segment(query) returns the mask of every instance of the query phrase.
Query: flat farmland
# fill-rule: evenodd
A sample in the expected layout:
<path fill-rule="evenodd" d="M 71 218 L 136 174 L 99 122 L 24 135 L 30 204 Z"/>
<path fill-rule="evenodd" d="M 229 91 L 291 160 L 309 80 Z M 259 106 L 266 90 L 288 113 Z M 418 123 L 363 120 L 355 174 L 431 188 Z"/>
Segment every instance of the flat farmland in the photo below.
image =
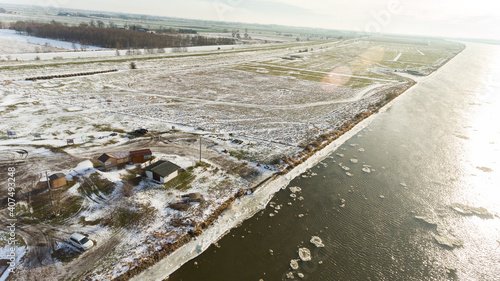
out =
<path fill-rule="evenodd" d="M 374 107 L 386 98 L 386 93 L 392 89 L 403 89 L 410 79 L 395 75 L 395 71 L 412 71 L 427 74 L 456 53 L 461 50 L 461 45 L 452 42 L 419 40 L 401 41 L 358 39 L 336 41 L 274 45 L 267 47 L 182 54 L 127 56 L 112 57 L 98 60 L 84 59 L 32 62 L 5 62 L 0 64 L 1 96 L 0 112 L 5 120 L 0 127 L 3 133 L 15 124 L 19 134 L 31 134 L 34 127 L 53 131 L 54 127 L 82 127 L 90 122 L 96 126 L 104 124 L 117 127 L 147 125 L 151 129 L 162 131 L 174 124 L 211 132 L 229 132 L 251 139 L 267 141 L 288 146 L 296 146 L 321 133 L 335 130 L 351 117 Z M 113 73 L 46 80 L 22 81 L 29 77 L 75 73 L 119 69 Z M 26 118 L 26 112 L 37 115 L 37 119 Z M 138 69 L 129 69 L 130 62 L 135 62 Z M 57 138 L 65 138 L 64 133 L 58 132 Z M 80 110 L 66 110 L 76 107 Z"/>

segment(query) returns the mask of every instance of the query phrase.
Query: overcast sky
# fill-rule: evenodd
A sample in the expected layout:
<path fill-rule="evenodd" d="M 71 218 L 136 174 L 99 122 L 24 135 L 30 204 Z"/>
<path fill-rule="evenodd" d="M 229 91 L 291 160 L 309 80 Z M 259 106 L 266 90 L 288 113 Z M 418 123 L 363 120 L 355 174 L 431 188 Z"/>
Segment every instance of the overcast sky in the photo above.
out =
<path fill-rule="evenodd" d="M 144 14 L 210 20 L 303 26 L 364 31 L 379 31 L 385 33 L 428 35 L 436 35 L 440 36 L 500 39 L 500 6 L 497 1 L 489 0 L 410 0 L 227 0 L 143 0 L 139 1 L 123 0 L 0 0 L 5 3 L 97 10 Z"/>

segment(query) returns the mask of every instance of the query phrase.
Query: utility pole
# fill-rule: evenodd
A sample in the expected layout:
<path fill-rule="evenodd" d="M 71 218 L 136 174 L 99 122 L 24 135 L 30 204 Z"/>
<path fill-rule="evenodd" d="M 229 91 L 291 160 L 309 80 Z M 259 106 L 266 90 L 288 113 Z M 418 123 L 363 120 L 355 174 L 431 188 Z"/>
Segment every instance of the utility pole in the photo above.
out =
<path fill-rule="evenodd" d="M 202 138 L 200 134 L 200 145 L 199 158 L 199 162 L 201 165 L 202 159 Z"/>
<path fill-rule="evenodd" d="M 47 171 L 45 172 L 46 176 L 47 184 L 49 192 L 49 196 L 52 209 L 55 216 L 57 217 L 58 214 L 56 212 L 53 201 L 51 193 L 50 181 L 48 175 Z"/>

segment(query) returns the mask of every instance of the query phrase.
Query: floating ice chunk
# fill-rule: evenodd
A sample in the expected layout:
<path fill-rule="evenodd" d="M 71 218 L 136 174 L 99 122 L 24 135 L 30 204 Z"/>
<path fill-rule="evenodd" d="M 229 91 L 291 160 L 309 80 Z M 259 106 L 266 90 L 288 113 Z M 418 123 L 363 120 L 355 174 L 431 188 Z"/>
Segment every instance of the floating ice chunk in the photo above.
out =
<path fill-rule="evenodd" d="M 476 215 L 480 217 L 491 218 L 495 217 L 488 210 L 482 207 L 473 207 L 458 203 L 453 203 L 451 206 L 452 209 L 461 214 L 466 215 Z"/>
<path fill-rule="evenodd" d="M 352 147 L 358 146 L 358 144 L 350 144 L 351 148 Z"/>
<path fill-rule="evenodd" d="M 385 196 L 383 195 L 378 196 L 382 199 L 385 199 Z"/>
<path fill-rule="evenodd" d="M 345 207 L 345 201 L 346 203 L 345 199 L 341 198 L 340 200 L 341 204 L 340 207 L 343 208 Z"/>
<path fill-rule="evenodd" d="M 317 173 L 313 173 L 315 172 L 311 173 L 311 176 L 317 176 Z"/>
<path fill-rule="evenodd" d="M 286 203 L 290 206 L 292 205 L 292 202 L 290 202 Z"/>
<path fill-rule="evenodd" d="M 304 197 L 301 196 L 297 199 L 301 201 L 304 200 Z"/>
<path fill-rule="evenodd" d="M 287 279 L 294 279 L 294 277 L 293 272 L 288 272 L 286 275 Z"/>
<path fill-rule="evenodd" d="M 451 274 L 456 272 L 457 270 L 457 268 L 453 266 L 448 264 L 449 265 L 445 265 L 445 268 L 448 274 Z"/>
<path fill-rule="evenodd" d="M 358 163 L 358 159 L 350 159 L 351 162 L 355 164 Z"/>
<path fill-rule="evenodd" d="M 344 157 L 344 154 L 342 154 L 336 153 L 336 155 L 340 157 Z"/>
<path fill-rule="evenodd" d="M 276 215 L 274 213 L 270 213 L 269 215 L 270 217 L 274 217 Z"/>
<path fill-rule="evenodd" d="M 437 226 L 438 224 L 438 222 L 432 218 L 421 216 L 415 216 L 414 218 L 418 220 L 420 220 L 426 222 L 428 224 Z"/>
<path fill-rule="evenodd" d="M 304 274 L 300 273 L 298 273 L 298 277 L 300 278 L 304 278 Z"/>
<path fill-rule="evenodd" d="M 312 236 L 311 240 L 309 241 L 312 243 L 317 247 L 319 248 L 321 247 L 325 247 L 325 246 L 322 241 L 320 237 L 316 236 Z"/>
<path fill-rule="evenodd" d="M 488 172 L 487 173 L 494 171 L 490 168 L 486 167 L 475 167 L 478 169 L 484 172 Z"/>
<path fill-rule="evenodd" d="M 371 168 L 371 165 L 364 164 L 363 167 L 370 168 Z"/>
<path fill-rule="evenodd" d="M 360 152 L 364 152 L 366 150 L 362 148 L 359 148 L 358 151 Z"/>
<path fill-rule="evenodd" d="M 301 190 L 301 188 L 297 186 L 293 186 L 289 187 L 290 191 L 293 193 L 300 192 Z"/>
<path fill-rule="evenodd" d="M 401 182 L 400 185 L 404 187 L 407 187 L 407 184 L 403 182 Z"/>
<path fill-rule="evenodd" d="M 348 172 L 346 172 L 346 176 L 347 174 L 350 178 L 351 177 L 354 175 Z"/>
<path fill-rule="evenodd" d="M 297 197 L 296 194 L 292 193 L 293 194 L 290 194 L 291 199 L 292 198 L 296 198 Z"/>
<path fill-rule="evenodd" d="M 362 171 L 366 173 L 371 173 L 371 172 L 370 168 L 366 167 L 362 168 Z"/>
<path fill-rule="evenodd" d="M 290 262 L 290 266 L 293 270 L 297 270 L 299 268 L 298 259 L 292 259 Z"/>
<path fill-rule="evenodd" d="M 311 259 L 311 253 L 309 249 L 307 248 L 299 248 L 298 250 L 300 259 L 303 261 L 310 261 Z"/>
<path fill-rule="evenodd" d="M 273 253 L 275 252 L 271 249 L 269 249 L 270 256 L 271 255 L 275 254 Z"/>
<path fill-rule="evenodd" d="M 349 171 L 350 169 L 350 168 L 346 166 L 342 166 L 342 169 L 346 170 L 344 171 Z"/>
<path fill-rule="evenodd" d="M 460 239 L 455 238 L 447 236 L 441 235 L 437 235 L 433 234 L 434 237 L 438 244 L 451 248 L 454 248 L 458 246 L 462 246 L 463 245 L 463 241 Z"/>
<path fill-rule="evenodd" d="M 319 265 L 323 264 L 323 261 L 319 261 L 318 264 L 321 264 Z"/>
<path fill-rule="evenodd" d="M 299 214 L 298 217 L 300 218 L 304 217 L 304 214 Z"/>

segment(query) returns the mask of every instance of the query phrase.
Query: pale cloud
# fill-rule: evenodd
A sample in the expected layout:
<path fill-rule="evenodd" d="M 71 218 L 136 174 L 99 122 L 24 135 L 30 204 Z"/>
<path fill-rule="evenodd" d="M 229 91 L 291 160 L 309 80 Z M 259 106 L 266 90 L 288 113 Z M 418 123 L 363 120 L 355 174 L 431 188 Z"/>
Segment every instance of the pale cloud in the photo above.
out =
<path fill-rule="evenodd" d="M 185 0 L 181 1 L 167 0 L 147 0 L 137 1 L 125 0 L 121 1 L 117 0 L 0 0 L 7 3 L 35 5 L 46 5 L 52 3 L 58 3 L 61 7 L 159 15 L 208 20 L 304 26 L 365 31 L 369 26 L 382 32 L 439 36 L 482 37 L 500 39 L 500 32 L 497 28 L 500 24 L 500 8 L 497 2 L 489 0 L 423 0 L 419 1 L 401 0 L 249 0 Z M 395 11 L 391 10 L 391 4 L 399 8 Z"/>

